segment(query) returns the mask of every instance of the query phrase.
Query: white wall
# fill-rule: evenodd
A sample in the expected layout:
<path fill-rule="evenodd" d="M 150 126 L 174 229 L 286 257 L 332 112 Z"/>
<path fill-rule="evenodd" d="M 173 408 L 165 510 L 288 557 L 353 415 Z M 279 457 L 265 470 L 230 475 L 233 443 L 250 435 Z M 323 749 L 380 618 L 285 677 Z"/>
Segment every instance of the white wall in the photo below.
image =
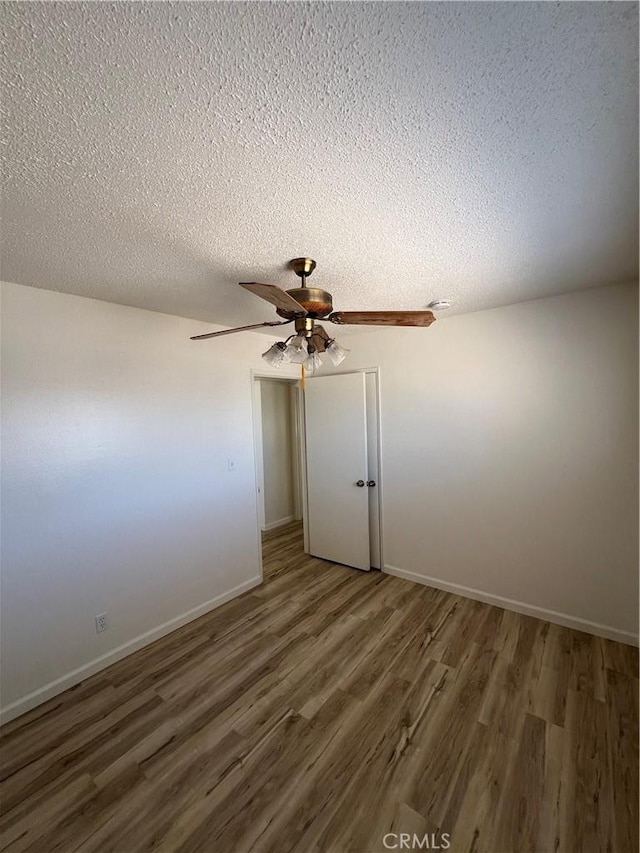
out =
<path fill-rule="evenodd" d="M 3 285 L 2 704 L 6 720 L 259 580 L 260 568 L 252 437 L 250 367 L 265 369 L 259 357 L 270 339 L 250 332 L 206 342 L 190 342 L 187 337 L 211 327 L 194 321 L 16 285 Z M 381 365 L 385 562 L 417 578 L 457 584 L 637 635 L 637 290 L 622 286 L 441 320 L 428 330 L 391 329 L 350 336 L 346 329 L 336 329 L 338 339 L 354 349 L 343 368 Z M 93 616 L 108 611 L 109 631 L 95 635 Z"/>
<path fill-rule="evenodd" d="M 264 491 L 265 529 L 271 529 L 281 523 L 292 520 L 294 516 L 293 469 L 293 456 L 292 423 L 289 384 L 264 378 L 260 381 L 261 391 Z"/>
<path fill-rule="evenodd" d="M 269 344 L 269 338 L 251 332 L 198 343 L 188 337 L 212 328 L 203 323 L 78 297 L 8 284 L 2 286 L 3 320 L 2 665 L 2 706 L 8 719 L 260 580 L 260 561 L 252 436 L 251 368 L 261 365 L 260 354 Z M 105 633 L 95 634 L 94 615 L 108 611 L 109 627 Z M 235 472 L 228 471 L 228 458 L 235 460 Z"/>
<path fill-rule="evenodd" d="M 335 329 L 338 340 L 353 350 L 340 369 L 381 366 L 384 564 L 410 577 L 466 593 L 472 589 L 497 602 L 500 597 L 527 605 L 523 610 L 562 621 L 580 626 L 621 639 L 631 640 L 638 632 L 638 317 L 637 286 L 621 286 L 534 301 L 482 312 L 440 319 L 430 329 L 383 329 L 350 336 L 346 328 Z"/>

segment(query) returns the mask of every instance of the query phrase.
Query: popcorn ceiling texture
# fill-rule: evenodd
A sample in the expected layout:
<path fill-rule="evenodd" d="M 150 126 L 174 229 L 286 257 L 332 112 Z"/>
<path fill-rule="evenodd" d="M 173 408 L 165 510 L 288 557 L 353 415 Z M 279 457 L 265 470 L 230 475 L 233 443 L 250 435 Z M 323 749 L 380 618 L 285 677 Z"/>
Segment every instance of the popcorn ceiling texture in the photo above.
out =
<path fill-rule="evenodd" d="M 455 314 L 637 277 L 637 4 L 628 3 L 53 3 L 2 3 L 4 144 L 3 279 L 230 325 L 272 319 L 272 309 L 236 285 L 239 280 L 261 280 L 292 288 L 298 281 L 285 267 L 289 258 L 306 253 L 319 262 L 312 283 L 332 291 L 337 309 L 421 309 L 433 298 L 452 298 Z"/>

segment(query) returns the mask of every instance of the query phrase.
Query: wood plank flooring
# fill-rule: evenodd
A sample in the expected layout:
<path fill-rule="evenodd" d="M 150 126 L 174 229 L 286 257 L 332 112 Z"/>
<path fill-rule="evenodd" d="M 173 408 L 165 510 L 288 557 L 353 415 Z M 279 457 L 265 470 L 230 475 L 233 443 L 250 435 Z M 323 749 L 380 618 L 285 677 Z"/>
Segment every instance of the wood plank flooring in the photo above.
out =
<path fill-rule="evenodd" d="M 303 555 L 300 528 L 295 524 L 264 537 L 265 583 L 55 698 L 0 730 L 1 790 L 0 850 L 37 853 L 134 853 L 148 850 L 217 853 L 337 853 L 343 851 L 374 853 L 388 849 L 447 849 L 460 853 L 592 853 L 633 853 L 638 850 L 638 650 L 375 572 L 363 573 Z M 399 847 L 404 832 L 415 847 Z"/>

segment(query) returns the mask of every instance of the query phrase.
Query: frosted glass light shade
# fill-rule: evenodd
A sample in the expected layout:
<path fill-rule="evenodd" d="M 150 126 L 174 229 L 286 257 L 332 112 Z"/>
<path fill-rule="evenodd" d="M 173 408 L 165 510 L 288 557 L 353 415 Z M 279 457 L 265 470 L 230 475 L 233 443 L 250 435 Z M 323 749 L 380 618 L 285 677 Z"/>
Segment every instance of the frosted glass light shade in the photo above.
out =
<path fill-rule="evenodd" d="M 262 354 L 262 358 L 272 367 L 276 368 L 285 362 L 285 344 L 282 342 L 276 342 L 264 353 Z"/>
<path fill-rule="evenodd" d="M 332 340 L 326 347 L 326 352 L 335 367 L 341 364 L 350 353 L 350 350 L 343 347 L 334 340 Z"/>
<path fill-rule="evenodd" d="M 321 367 L 322 362 L 320 357 L 318 353 L 314 351 L 315 352 L 309 353 L 309 354 L 303 363 L 305 370 L 308 374 L 312 374 Z"/>
<path fill-rule="evenodd" d="M 306 340 L 303 336 L 297 335 L 289 344 L 286 348 L 285 353 L 285 358 L 287 363 L 292 363 L 303 364 L 307 356 Z"/>
<path fill-rule="evenodd" d="M 291 347 L 285 344 L 283 351 L 283 359 L 282 364 L 289 364 L 292 359 L 292 355 L 294 351 Z"/>

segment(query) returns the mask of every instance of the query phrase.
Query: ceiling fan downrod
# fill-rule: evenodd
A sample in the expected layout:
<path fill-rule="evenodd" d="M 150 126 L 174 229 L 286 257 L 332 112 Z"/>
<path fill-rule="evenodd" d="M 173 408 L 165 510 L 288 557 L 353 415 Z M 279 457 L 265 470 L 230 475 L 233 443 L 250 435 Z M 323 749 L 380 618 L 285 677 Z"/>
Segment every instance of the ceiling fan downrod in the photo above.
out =
<path fill-rule="evenodd" d="M 302 288 L 307 289 L 306 278 L 311 275 L 316 266 L 316 263 L 312 258 L 302 257 L 291 260 L 289 265 L 293 270 L 301 279 Z"/>

